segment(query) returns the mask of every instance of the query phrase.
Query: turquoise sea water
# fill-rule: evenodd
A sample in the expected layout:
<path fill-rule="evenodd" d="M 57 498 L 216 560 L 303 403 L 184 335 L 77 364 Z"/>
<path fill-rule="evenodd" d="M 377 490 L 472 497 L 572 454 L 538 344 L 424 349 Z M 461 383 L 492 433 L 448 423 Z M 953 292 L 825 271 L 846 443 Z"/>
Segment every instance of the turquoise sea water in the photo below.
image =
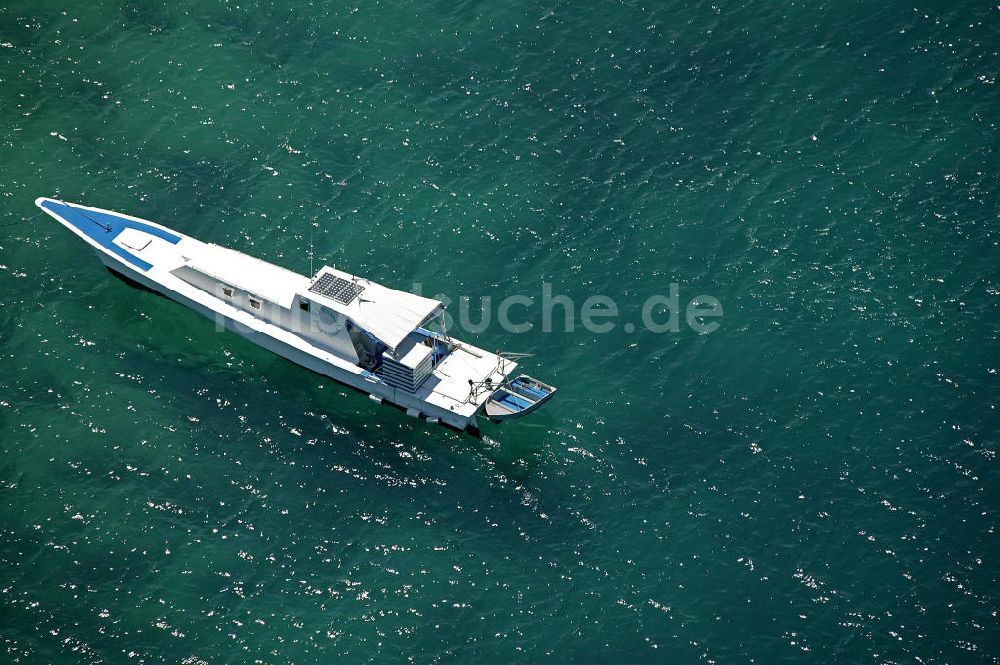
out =
<path fill-rule="evenodd" d="M 998 566 L 998 173 L 1000 13 L 994 3 L 371 2 L 17 2 L 0 12 L 0 661 L 33 663 L 359 662 L 978 663 L 1000 661 Z M 175 304 L 114 280 L 78 239 L 32 207 L 39 195 L 127 212 L 307 273 L 310 236 L 317 259 L 397 287 L 472 298 L 540 295 L 543 281 L 580 303 L 595 293 L 613 297 L 622 314 L 610 333 L 488 330 L 465 338 L 484 347 L 536 352 L 528 371 L 561 387 L 555 400 L 528 420 L 485 429 L 482 441 L 421 423 L 277 358 Z M 626 331 L 646 300 L 673 284 L 682 296 L 714 295 L 725 309 L 716 333 Z"/>

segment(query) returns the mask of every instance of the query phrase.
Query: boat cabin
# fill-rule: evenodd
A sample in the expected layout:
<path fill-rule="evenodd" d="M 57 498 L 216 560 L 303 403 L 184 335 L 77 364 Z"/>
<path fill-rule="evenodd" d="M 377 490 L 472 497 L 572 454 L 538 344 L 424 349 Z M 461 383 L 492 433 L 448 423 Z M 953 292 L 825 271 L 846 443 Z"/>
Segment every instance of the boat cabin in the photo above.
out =
<path fill-rule="evenodd" d="M 423 326 L 443 313 L 444 305 L 440 301 L 389 288 L 326 265 L 310 278 L 227 248 L 211 244 L 203 256 L 185 257 L 185 263 L 171 272 L 180 279 L 215 296 L 234 307 L 298 335 L 380 377 L 389 385 L 412 393 L 416 391 L 450 350 L 443 336 L 429 331 Z"/>

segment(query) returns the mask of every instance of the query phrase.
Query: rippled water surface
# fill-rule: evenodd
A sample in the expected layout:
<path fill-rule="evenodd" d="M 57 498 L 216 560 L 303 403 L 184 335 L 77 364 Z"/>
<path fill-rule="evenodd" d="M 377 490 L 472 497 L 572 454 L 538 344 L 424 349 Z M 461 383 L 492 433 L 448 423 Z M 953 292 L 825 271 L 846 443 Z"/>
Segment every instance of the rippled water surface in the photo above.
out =
<path fill-rule="evenodd" d="M 14 662 L 377 662 L 978 663 L 1000 661 L 998 567 L 998 174 L 1000 10 L 988 3 L 430 2 L 16 2 L 0 6 L 0 660 Z M 317 259 L 398 287 L 472 298 L 540 295 L 542 281 L 579 303 L 595 293 L 614 297 L 621 316 L 610 333 L 488 330 L 463 336 L 483 347 L 535 352 L 528 370 L 561 387 L 554 402 L 521 423 L 485 427 L 482 441 L 417 422 L 265 352 L 173 303 L 114 280 L 76 238 L 33 208 L 39 195 L 128 212 L 307 273 L 310 240 Z M 712 294 L 725 308 L 716 333 L 625 331 L 647 299 L 673 284 L 683 299 Z"/>

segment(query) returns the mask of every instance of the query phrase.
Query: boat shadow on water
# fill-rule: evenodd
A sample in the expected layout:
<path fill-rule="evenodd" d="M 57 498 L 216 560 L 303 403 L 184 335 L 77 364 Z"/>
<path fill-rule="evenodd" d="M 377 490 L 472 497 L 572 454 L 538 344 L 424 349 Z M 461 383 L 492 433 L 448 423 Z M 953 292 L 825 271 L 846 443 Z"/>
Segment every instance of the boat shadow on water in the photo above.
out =
<path fill-rule="evenodd" d="M 311 382 L 302 381 L 299 377 L 304 374 L 321 379 L 321 385 L 328 385 L 338 391 L 346 401 L 337 410 L 345 415 L 365 417 L 364 410 L 373 406 L 361 398 L 368 395 L 363 390 L 341 383 L 322 374 L 288 362 L 262 351 L 258 346 L 236 335 L 226 334 L 227 341 L 241 346 L 240 354 L 243 359 L 268 370 L 262 374 L 277 380 L 287 376 L 286 385 L 294 387 L 299 399 L 317 404 L 317 411 L 329 411 L 329 405 L 318 406 L 330 394 Z M 487 411 L 481 419 L 483 425 L 460 430 L 443 423 L 446 429 L 454 433 L 464 433 L 481 440 L 485 431 L 490 437 L 499 436 L 507 440 L 496 428 L 504 421 L 531 413 L 554 396 L 556 389 L 526 375 L 521 375 L 499 390 L 496 396 L 487 403 Z M 107 266 L 107 271 L 125 285 L 146 293 L 152 294 L 183 309 L 188 310 L 167 296 Z M 244 373 L 233 371 L 229 363 L 221 364 L 212 361 L 215 356 L 204 355 L 204 370 L 228 372 L 242 381 L 246 380 Z M 537 422 L 518 425 L 526 430 L 509 439 L 513 441 L 529 441 L 535 438 L 530 430 L 541 431 L 547 428 Z M 399 413 L 406 413 L 406 408 L 384 401 L 382 406 L 389 406 Z M 193 315 L 199 327 L 203 327 L 199 317 Z M 427 427 L 413 427 L 413 431 L 424 431 Z M 411 419 L 399 421 L 410 424 Z M 193 335 L 198 329 L 192 325 Z M 202 344 L 196 347 L 206 349 Z"/>
<path fill-rule="evenodd" d="M 383 409 L 392 403 L 374 404 L 364 392 L 308 369 L 277 357 L 238 335 L 226 332 L 219 338 L 214 336 L 201 317 L 163 294 L 109 268 L 110 272 L 125 286 L 156 295 L 162 301 L 186 341 L 169 349 L 163 347 L 164 330 L 156 325 L 155 340 L 148 334 L 133 334 L 133 342 L 146 350 L 157 345 L 162 353 L 155 355 L 126 351 L 125 360 L 140 373 L 153 376 L 169 374 L 184 394 L 208 388 L 215 394 L 229 394 L 228 400 L 244 402 L 255 413 L 271 412 L 287 421 L 294 419 L 293 427 L 304 430 L 312 437 L 329 438 L 331 428 L 339 432 L 346 431 L 373 441 L 419 440 L 424 445 L 438 440 L 452 447 L 459 440 L 480 441 L 486 445 L 476 445 L 477 454 L 484 456 L 514 476 L 522 476 L 527 461 L 536 455 L 550 437 L 551 427 L 543 422 L 520 422 L 515 430 L 504 431 L 504 426 L 481 417 L 481 429 L 471 432 L 433 426 L 406 416 L 403 408 Z M 180 353 L 180 364 L 162 359 Z M 322 430 L 315 430 L 316 423 L 322 423 Z M 176 339 L 179 335 L 165 335 Z"/>

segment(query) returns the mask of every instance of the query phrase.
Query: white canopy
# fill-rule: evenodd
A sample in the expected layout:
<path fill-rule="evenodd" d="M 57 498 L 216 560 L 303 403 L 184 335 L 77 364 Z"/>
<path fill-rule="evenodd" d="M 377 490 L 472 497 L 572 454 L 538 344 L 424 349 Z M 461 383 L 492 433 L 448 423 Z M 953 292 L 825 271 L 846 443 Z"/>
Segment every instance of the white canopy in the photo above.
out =
<path fill-rule="evenodd" d="M 315 302 L 347 316 L 355 324 L 383 342 L 394 351 L 412 331 L 445 309 L 442 302 L 410 293 L 388 288 L 376 283 L 324 265 L 310 283 L 315 286 L 326 274 L 351 283 L 348 293 L 363 289 L 346 303 L 341 300 L 304 289 L 298 293 L 305 299 Z"/>

